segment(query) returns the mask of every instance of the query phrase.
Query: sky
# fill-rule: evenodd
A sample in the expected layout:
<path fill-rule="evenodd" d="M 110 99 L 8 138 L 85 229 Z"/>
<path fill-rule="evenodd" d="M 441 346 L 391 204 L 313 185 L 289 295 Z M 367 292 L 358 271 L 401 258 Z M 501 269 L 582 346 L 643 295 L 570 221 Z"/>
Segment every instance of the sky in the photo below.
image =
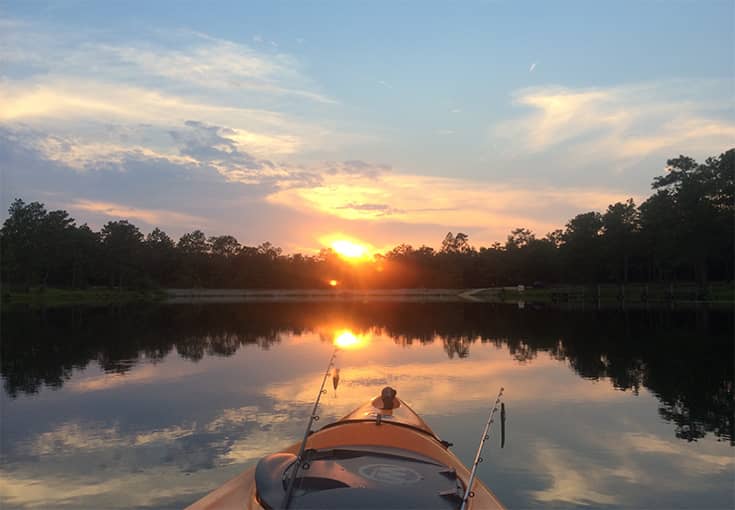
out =
<path fill-rule="evenodd" d="M 230 234 L 249 247 L 268 241 L 290 252 L 312 253 L 343 237 L 382 251 L 401 243 L 438 247 L 447 231 L 465 232 L 476 247 L 503 241 L 513 228 L 528 227 L 540 237 L 563 226 L 572 216 L 630 198 L 639 203 L 649 195 L 652 178 L 665 172 L 666 160 L 684 153 L 700 161 L 735 146 L 735 3 L 728 1 L 495 2 L 317 2 L 15 1 L 0 0 L 0 219 L 14 198 L 44 202 L 49 209 L 62 209 L 96 229 L 111 220 L 128 219 L 146 233 L 159 226 L 174 238 L 198 228 L 210 236 Z"/>

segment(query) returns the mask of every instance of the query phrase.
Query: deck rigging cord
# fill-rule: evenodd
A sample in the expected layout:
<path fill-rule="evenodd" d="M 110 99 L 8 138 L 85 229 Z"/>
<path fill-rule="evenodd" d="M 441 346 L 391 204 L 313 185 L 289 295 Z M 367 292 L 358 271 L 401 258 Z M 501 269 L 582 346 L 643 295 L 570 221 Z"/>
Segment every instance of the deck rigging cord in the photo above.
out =
<path fill-rule="evenodd" d="M 305 464 L 304 459 L 305 449 L 308 437 L 312 432 L 311 428 L 314 421 L 318 421 L 320 417 L 316 414 L 321 398 L 321 396 L 326 393 L 325 384 L 330 373 L 330 370 L 334 364 L 339 348 L 335 346 L 330 358 L 321 383 L 320 389 L 315 400 L 305 431 L 290 477 L 289 476 L 286 492 L 281 506 L 282 510 L 286 510 L 290 503 L 297 478 L 299 469 Z"/>
<path fill-rule="evenodd" d="M 505 388 L 501 387 L 491 411 L 490 412 L 483 431 L 480 442 L 475 456 L 470 475 L 462 500 L 460 510 L 465 510 L 469 498 L 473 496 L 472 487 L 475 479 L 478 466 L 483 460 L 481 454 L 485 443 L 489 438 L 489 430 L 494 421 L 494 416 L 498 409 L 498 406 L 503 395 L 504 389 Z"/>

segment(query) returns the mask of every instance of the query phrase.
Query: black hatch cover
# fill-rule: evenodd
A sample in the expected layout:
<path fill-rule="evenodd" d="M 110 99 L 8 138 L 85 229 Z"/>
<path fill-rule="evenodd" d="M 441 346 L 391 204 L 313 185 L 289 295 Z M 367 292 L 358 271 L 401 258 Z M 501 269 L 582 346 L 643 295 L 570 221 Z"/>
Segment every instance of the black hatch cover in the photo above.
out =
<path fill-rule="evenodd" d="M 453 469 L 426 457 L 404 450 L 388 448 L 382 449 L 362 449 L 356 447 L 324 450 L 310 450 L 305 453 L 305 464 L 299 471 L 289 508 L 294 509 L 434 509 L 457 509 L 461 503 L 462 486 Z M 265 508 L 280 509 L 285 495 L 288 478 L 293 468 L 296 458 L 293 454 L 279 453 L 264 458 L 257 465 L 255 475 L 257 493 L 260 502 Z"/>

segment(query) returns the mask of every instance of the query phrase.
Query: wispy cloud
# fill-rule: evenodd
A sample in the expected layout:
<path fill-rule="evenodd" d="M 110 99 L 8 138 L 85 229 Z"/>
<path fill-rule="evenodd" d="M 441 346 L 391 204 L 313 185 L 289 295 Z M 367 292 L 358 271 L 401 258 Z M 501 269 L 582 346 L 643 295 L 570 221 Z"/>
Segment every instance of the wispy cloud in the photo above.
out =
<path fill-rule="evenodd" d="M 513 94 L 514 104 L 528 109 L 519 118 L 502 122 L 493 128 L 492 137 L 515 150 L 515 154 L 532 153 L 555 150 L 562 147 L 580 163 L 587 163 L 589 159 L 604 157 L 609 161 L 632 160 L 660 153 L 662 161 L 671 154 L 689 151 L 709 155 L 715 154 L 727 148 L 735 137 L 735 122 L 725 114 L 726 85 L 720 81 L 676 81 L 636 85 L 582 89 L 554 86 L 537 87 L 519 90 Z"/>
<path fill-rule="evenodd" d="M 337 103 L 334 99 L 322 94 L 311 80 L 305 76 L 297 59 L 290 55 L 272 50 L 266 51 L 194 31 L 185 30 L 151 33 L 147 37 L 122 44 L 107 41 L 103 34 L 97 34 L 96 43 L 90 43 L 87 37 L 57 28 L 3 19 L 4 44 L 0 52 L 0 59 L 12 74 L 12 65 L 32 66 L 35 74 L 94 77 L 98 81 L 114 82 L 141 86 L 150 85 L 155 78 L 157 86 L 176 91 L 194 87 L 200 90 L 233 90 L 245 88 L 257 94 L 287 96 L 322 103 Z"/>
<path fill-rule="evenodd" d="M 140 220 L 152 226 L 161 225 L 182 225 L 186 226 L 197 225 L 202 226 L 208 223 L 206 219 L 183 213 L 168 210 L 139 208 L 113 203 L 80 199 L 70 203 L 66 206 L 73 211 L 83 211 L 95 213 L 111 218 L 117 219 L 122 218 L 136 220 Z"/>
<path fill-rule="evenodd" d="M 316 126 L 294 120 L 280 113 L 257 109 L 233 107 L 195 101 L 156 90 L 73 78 L 49 78 L 43 83 L 30 83 L 26 80 L 14 83 L 0 82 L 0 123 L 23 123 L 56 134 L 66 133 L 91 140 L 99 137 L 99 130 L 89 130 L 90 123 L 107 127 L 111 124 L 134 126 L 146 125 L 158 127 L 164 133 L 192 119 L 230 127 L 238 132 L 238 138 L 254 153 L 272 155 L 293 153 L 306 143 L 317 143 L 324 130 Z"/>
<path fill-rule="evenodd" d="M 315 186 L 290 186 L 267 196 L 268 201 L 304 212 L 315 212 L 343 219 L 358 221 L 396 221 L 409 224 L 435 224 L 480 229 L 497 239 L 502 238 L 515 226 L 526 226 L 542 234 L 562 225 L 550 219 L 581 210 L 602 209 L 609 204 L 627 198 L 626 193 L 599 189 L 565 189 L 524 185 L 406 174 L 394 172 L 379 172 L 369 177 L 364 177 L 339 173 L 323 175 L 320 183 Z"/>
<path fill-rule="evenodd" d="M 185 122 L 192 120 L 229 129 L 229 137 L 237 142 L 238 148 L 262 159 L 335 148 L 349 140 L 351 135 L 343 129 L 337 131 L 328 120 L 328 114 L 312 115 L 310 120 L 292 113 L 300 108 L 320 111 L 336 102 L 319 91 L 295 57 L 272 49 L 262 50 L 195 32 L 184 30 L 147 34 L 147 39 L 122 43 L 111 41 L 102 34 L 81 34 L 40 24 L 2 19 L 3 44 L 0 48 L 0 125 L 16 127 L 26 126 L 47 133 L 50 138 L 73 140 L 75 147 L 98 157 L 106 150 L 112 158 L 127 151 L 150 152 L 172 156 L 177 152 L 168 133 L 178 131 Z M 45 150 L 51 159 L 71 161 L 71 155 L 61 152 L 52 156 L 53 142 Z M 146 127 L 145 138 L 127 136 L 134 131 L 141 131 L 141 125 Z M 113 137 L 111 131 L 126 132 L 125 137 Z"/>
<path fill-rule="evenodd" d="M 390 242 L 430 242 L 449 230 L 467 230 L 476 243 L 487 244 L 504 239 L 511 229 L 524 226 L 541 235 L 562 226 L 567 219 L 580 211 L 605 208 L 608 204 L 630 197 L 626 192 L 607 189 L 565 188 L 408 174 L 387 166 L 360 161 L 304 164 L 279 163 L 254 157 L 239 147 L 230 129 L 190 121 L 175 135 L 176 154 L 151 153 L 123 151 L 113 155 L 107 147 L 76 146 L 73 140 L 40 137 L 29 146 L 27 133 L 23 141 L 8 139 L 5 146 L 18 168 L 31 169 L 31 174 L 14 169 L 5 175 L 11 189 L 53 189 L 58 195 L 48 206 L 68 208 L 76 218 L 99 225 L 110 219 L 127 218 L 181 233 L 205 226 L 214 233 L 230 233 L 251 244 L 269 240 L 286 248 L 290 246 L 313 247 L 319 236 L 337 229 L 364 236 L 363 240 L 382 247 Z M 48 144 L 60 167 L 48 167 Z M 232 217 L 265 219 L 261 221 L 231 221 Z"/>

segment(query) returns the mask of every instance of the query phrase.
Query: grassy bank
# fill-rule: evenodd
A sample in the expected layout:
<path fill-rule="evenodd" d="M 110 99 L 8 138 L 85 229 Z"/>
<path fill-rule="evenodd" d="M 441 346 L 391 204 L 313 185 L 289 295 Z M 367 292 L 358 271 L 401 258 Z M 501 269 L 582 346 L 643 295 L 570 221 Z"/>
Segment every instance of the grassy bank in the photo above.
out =
<path fill-rule="evenodd" d="M 28 291 L 2 291 L 2 305 L 7 306 L 18 304 L 46 306 L 81 305 L 113 304 L 139 302 L 151 302 L 164 300 L 166 296 L 165 292 L 154 290 L 136 290 L 103 288 L 83 289 L 33 288 Z"/>
<path fill-rule="evenodd" d="M 521 290 L 511 287 L 502 288 L 482 289 L 472 292 L 472 297 L 481 300 L 542 302 L 555 303 L 559 302 L 644 303 L 694 302 L 709 303 L 735 303 L 735 287 L 728 283 L 714 283 L 700 288 L 694 284 L 682 283 L 684 284 L 663 284 L 647 285 L 643 284 L 613 285 L 568 286 L 557 286 L 545 288 L 528 288 Z"/>

